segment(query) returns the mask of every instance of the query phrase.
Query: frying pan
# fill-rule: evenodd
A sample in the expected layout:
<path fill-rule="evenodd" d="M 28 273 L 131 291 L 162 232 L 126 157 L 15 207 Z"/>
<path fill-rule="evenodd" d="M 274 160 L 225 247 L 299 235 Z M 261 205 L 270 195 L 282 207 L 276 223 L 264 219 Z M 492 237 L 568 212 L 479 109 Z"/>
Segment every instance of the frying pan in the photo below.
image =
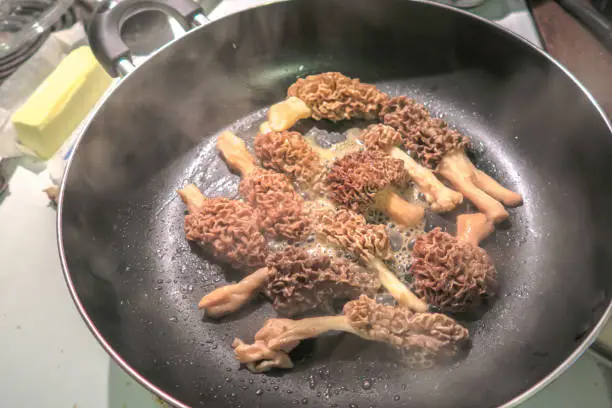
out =
<path fill-rule="evenodd" d="M 144 385 L 175 406 L 238 407 L 283 407 L 298 404 L 320 407 L 487 407 L 518 404 L 543 387 L 575 361 L 593 340 L 610 313 L 612 285 L 612 192 L 608 178 L 612 171 L 612 141 L 610 124 L 584 88 L 563 68 L 544 53 L 500 27 L 464 12 L 430 2 L 393 0 L 298 0 L 253 8 L 203 26 L 164 47 L 134 71 L 118 34 L 120 25 L 131 12 L 152 7 L 169 11 L 184 24 L 204 20 L 198 9 L 179 1 L 127 0 L 100 14 L 92 24 L 92 46 L 109 72 L 131 71 L 99 108 L 82 135 L 67 170 L 61 191 L 58 221 L 59 247 L 68 287 L 89 329 L 117 362 Z M 524 195 L 524 202 L 484 245 L 496 263 L 502 288 L 497 300 L 477 317 L 461 317 L 470 330 L 473 343 L 468 355 L 453 365 L 415 372 L 397 363 L 384 345 L 369 343 L 349 335 L 334 334 L 303 343 L 292 355 L 296 368 L 258 376 L 238 367 L 229 344 L 235 336 L 248 340 L 274 312 L 264 300 L 256 300 L 240 313 L 217 322 L 205 319 L 195 306 L 202 295 L 240 275 L 188 244 L 183 231 L 184 206 L 174 191 L 189 182 L 195 183 L 208 196 L 236 197 L 239 178 L 230 172 L 215 150 L 216 135 L 227 127 L 251 143 L 267 107 L 285 97 L 287 87 L 298 77 L 333 70 L 376 84 L 391 95 L 405 94 L 427 104 L 431 111 L 473 138 L 471 153 L 477 165 L 508 187 Z M 306 122 L 301 125 L 340 135 L 350 125 Z M 428 226 L 444 225 L 452 232 L 454 215 L 428 215 Z"/>

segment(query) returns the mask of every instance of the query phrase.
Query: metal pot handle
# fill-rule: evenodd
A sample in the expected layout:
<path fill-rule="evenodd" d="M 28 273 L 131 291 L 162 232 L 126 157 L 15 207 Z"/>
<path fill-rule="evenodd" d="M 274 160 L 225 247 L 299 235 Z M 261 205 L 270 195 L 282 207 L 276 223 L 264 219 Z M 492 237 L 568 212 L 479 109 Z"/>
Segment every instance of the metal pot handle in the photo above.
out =
<path fill-rule="evenodd" d="M 132 52 L 121 37 L 121 29 L 124 23 L 131 17 L 143 11 L 154 10 L 161 11 L 176 19 L 185 30 L 205 24 L 209 21 L 200 6 L 192 0 L 123 0 L 118 3 L 110 2 L 97 11 L 90 23 L 88 34 L 90 46 L 94 54 L 100 63 L 112 77 L 123 76 L 134 70 L 135 66 L 132 61 Z"/>

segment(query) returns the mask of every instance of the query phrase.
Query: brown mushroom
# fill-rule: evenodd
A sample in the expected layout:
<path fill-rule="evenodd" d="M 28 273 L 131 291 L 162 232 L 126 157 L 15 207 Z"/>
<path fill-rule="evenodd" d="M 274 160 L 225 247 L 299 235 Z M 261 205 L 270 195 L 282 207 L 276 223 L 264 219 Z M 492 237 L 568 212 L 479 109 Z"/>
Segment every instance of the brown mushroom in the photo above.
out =
<path fill-rule="evenodd" d="M 313 204 L 308 208 L 312 215 L 313 227 L 319 239 L 349 252 L 360 259 L 364 265 L 370 269 L 377 271 L 381 284 L 396 300 L 401 305 L 417 312 L 424 312 L 428 310 L 428 305 L 420 299 L 390 270 L 383 261 L 391 259 L 392 255 L 388 236 L 385 229 L 382 225 L 368 225 L 362 215 L 343 209 L 337 210 L 318 204 Z"/>
<path fill-rule="evenodd" d="M 267 236 L 284 238 L 290 241 L 300 241 L 310 234 L 309 221 L 305 218 L 303 210 L 304 200 L 294 189 L 290 181 L 285 175 L 255 166 L 254 161 L 247 149 L 245 142 L 229 131 L 221 133 L 217 141 L 217 148 L 222 154 L 229 165 L 240 172 L 243 178 L 239 188 L 240 193 L 248 203 L 256 209 L 260 226 Z"/>
<path fill-rule="evenodd" d="M 252 372 L 263 372 L 275 368 L 289 368 L 293 366 L 288 354 L 302 340 L 316 337 L 327 331 L 344 331 L 368 340 L 386 343 L 405 352 L 408 357 L 407 361 L 411 366 L 418 365 L 420 369 L 430 367 L 437 361 L 444 360 L 455 355 L 462 344 L 469 339 L 469 332 L 450 317 L 435 313 L 415 313 L 403 308 L 379 304 L 366 296 L 362 296 L 357 300 L 350 301 L 345 305 L 343 315 L 309 318 L 299 320 L 281 319 L 270 319 L 256 334 L 252 345 L 245 344 L 241 339 L 235 339 L 233 345 L 237 361 L 247 365 Z"/>
<path fill-rule="evenodd" d="M 304 139 L 302 135 L 298 132 L 292 132 L 286 131 L 274 132 L 260 133 L 256 136 L 254 142 L 255 154 L 265 168 L 271 169 L 285 174 L 299 186 L 303 191 L 311 191 L 316 194 L 322 192 L 326 188 L 323 183 L 326 171 L 319 156 Z"/>
<path fill-rule="evenodd" d="M 373 294 L 380 288 L 380 283 L 376 275 L 343 258 L 332 258 L 328 255 L 313 253 L 301 248 L 289 247 L 282 251 L 270 254 L 266 260 L 266 266 L 249 275 L 237 283 L 221 287 L 203 297 L 199 304 L 199 309 L 205 309 L 207 316 L 217 318 L 236 311 L 249 301 L 256 294 L 263 290 L 272 301 L 273 307 L 280 313 L 287 316 L 293 316 L 314 310 L 331 310 L 333 301 L 340 300 L 355 299 L 361 294 Z"/>
<path fill-rule="evenodd" d="M 388 98 L 386 94 L 380 91 L 373 85 L 361 83 L 359 79 L 350 78 L 338 72 L 328 72 L 299 79 L 288 89 L 288 99 L 272 106 L 268 113 L 268 125 L 271 130 L 276 131 L 286 130 L 293 126 L 298 120 L 310 117 L 316 120 L 326 119 L 336 121 L 358 118 L 371 120 L 376 118 L 383 104 Z"/>
<path fill-rule="evenodd" d="M 405 170 L 418 187 L 420 192 L 423 193 L 432 210 L 438 212 L 445 212 L 450 211 L 463 201 L 463 196 L 459 193 L 447 187 L 441 182 L 436 177 L 431 170 L 418 164 L 414 159 L 398 147 L 402 142 L 402 138 L 400 133 L 392 127 L 384 124 L 372 124 L 365 129 L 361 135 L 362 140 L 367 148 L 373 150 L 380 150 L 397 159 L 402 160 Z"/>
<path fill-rule="evenodd" d="M 442 311 L 455 313 L 468 311 L 480 305 L 484 299 L 494 296 L 497 287 L 495 266 L 485 250 L 477 246 L 479 240 L 492 231 L 492 223 L 482 214 L 473 214 L 459 217 L 458 237 L 454 237 L 438 228 L 420 236 L 416 239 L 412 254 L 412 264 L 410 271 L 414 279 L 413 286 L 416 293 L 430 304 L 437 307 Z"/>
<path fill-rule="evenodd" d="M 383 285 L 398 301 L 402 305 L 421 312 L 427 310 L 427 305 L 416 297 L 386 266 L 379 258 L 388 259 L 391 255 L 387 234 L 383 226 L 373 226 L 367 225 L 363 217 L 348 211 L 338 211 L 328 208 L 322 208 L 318 205 L 311 202 L 308 210 L 304 213 L 311 223 L 310 228 L 315 230 L 318 236 L 339 247 L 354 254 L 369 268 L 376 270 Z M 274 166 L 283 169 L 291 178 L 295 174 L 290 170 L 302 167 L 298 165 L 284 167 L 282 159 L 274 156 L 275 146 L 279 146 L 289 152 L 290 162 L 297 163 L 296 157 L 305 155 L 299 149 L 287 148 L 294 140 L 292 136 L 288 136 L 288 143 L 282 143 L 282 135 L 291 132 L 273 132 L 265 135 L 259 134 L 255 141 L 256 150 L 264 163 L 275 163 Z M 225 156 L 227 161 L 231 163 L 238 163 L 237 168 L 247 166 L 253 172 L 254 160 L 246 148 L 241 148 L 235 140 L 236 136 L 225 135 L 223 143 L 218 146 Z M 273 138 L 271 143 L 261 142 L 261 138 L 267 140 L 270 135 L 276 135 L 279 139 Z"/>
<path fill-rule="evenodd" d="M 187 239 L 196 242 L 204 249 L 216 258 L 228 262 L 235 267 L 246 267 L 250 268 L 262 266 L 267 254 L 267 243 L 260 231 L 255 212 L 252 207 L 243 202 L 220 197 L 212 198 L 205 198 L 195 185 L 191 184 L 178 191 L 179 194 L 189 209 L 189 214 L 185 216 L 185 230 Z"/>
<path fill-rule="evenodd" d="M 509 216 L 500 201 L 509 206 L 514 206 L 522 204 L 522 196 L 503 187 L 492 178 L 476 168 L 465 154 L 465 148 L 469 143 L 469 139 L 450 127 L 441 119 L 431 118 L 424 106 L 405 96 L 398 96 L 388 100 L 380 112 L 380 119 L 386 124 L 393 127 L 401 133 L 406 147 L 424 165 L 437 172 L 446 179 L 459 191 L 472 202 L 488 217 L 497 223 Z"/>
<path fill-rule="evenodd" d="M 364 212 L 373 207 L 383 211 L 399 224 L 410 227 L 418 225 L 422 221 L 424 214 L 424 208 L 404 200 L 395 192 L 395 188 L 401 188 L 406 186 L 408 179 L 401 160 L 395 159 L 377 151 L 365 150 L 346 154 L 334 162 L 327 176 L 328 196 L 337 204 L 358 212 Z"/>

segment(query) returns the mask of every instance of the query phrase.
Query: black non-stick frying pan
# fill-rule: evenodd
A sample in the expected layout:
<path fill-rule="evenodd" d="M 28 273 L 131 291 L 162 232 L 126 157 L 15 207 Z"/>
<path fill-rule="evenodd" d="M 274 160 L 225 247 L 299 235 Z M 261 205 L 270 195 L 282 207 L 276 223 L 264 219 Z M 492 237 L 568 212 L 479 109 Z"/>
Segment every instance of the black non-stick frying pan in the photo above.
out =
<path fill-rule="evenodd" d="M 587 348 L 608 315 L 612 288 L 612 138 L 610 126 L 597 105 L 575 79 L 545 54 L 500 27 L 472 15 L 433 3 L 396 0 L 300 0 L 251 9 L 198 28 L 167 46 L 126 77 L 95 114 L 80 141 L 65 176 L 59 208 L 59 245 L 68 285 L 82 315 L 95 336 L 120 365 L 150 389 L 176 406 L 235 407 L 284 407 L 297 404 L 319 407 L 488 407 L 521 402 L 561 373 Z M 187 243 L 183 229 L 184 207 L 174 190 L 193 182 L 208 196 L 237 196 L 238 177 L 230 172 L 214 148 L 217 133 L 228 127 L 250 142 L 268 106 L 285 98 L 287 88 L 297 77 L 332 70 L 375 84 L 391 95 L 408 94 L 473 138 L 472 150 L 476 164 L 507 186 L 523 194 L 526 204 L 511 211 L 510 222 L 500 227 L 484 246 L 496 262 L 502 290 L 496 302 L 478 318 L 466 321 L 474 343 L 468 355 L 452 366 L 413 372 L 395 361 L 384 345 L 368 343 L 350 335 L 335 334 L 303 343 L 293 354 L 296 368 L 258 376 L 238 367 L 229 344 L 235 336 L 248 340 L 274 312 L 264 300 L 257 300 L 239 314 L 217 322 L 205 319 L 195 306 L 202 295 L 239 275 Z M 93 42 L 98 55 L 118 49 L 111 34 Z M 454 229 L 452 216 L 430 216 L 429 223 Z M 131 11 L 158 3 L 127 0 Z M 329 131 L 342 131 L 343 126 L 306 122 Z M 118 53 L 101 59 L 110 68 L 115 66 Z"/>

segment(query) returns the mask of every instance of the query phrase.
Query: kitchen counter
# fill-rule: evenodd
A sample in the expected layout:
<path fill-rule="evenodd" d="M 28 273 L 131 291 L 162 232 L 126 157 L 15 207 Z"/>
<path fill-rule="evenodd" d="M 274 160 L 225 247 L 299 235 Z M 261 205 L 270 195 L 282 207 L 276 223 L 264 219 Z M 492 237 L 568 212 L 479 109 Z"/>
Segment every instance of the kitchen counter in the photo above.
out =
<path fill-rule="evenodd" d="M 4 407 L 103 408 L 146 408 L 163 406 L 160 402 L 114 364 L 86 328 L 71 300 L 63 278 L 56 246 L 56 214 L 42 190 L 49 184 L 48 173 L 39 171 L 26 160 L 20 160 L 10 180 L 9 194 L 0 197 L 0 331 L 1 339 L 0 362 L 4 369 L 0 388 Z M 612 407 L 612 371 L 605 362 L 588 352 L 562 376 L 533 398 L 521 406 L 522 408 L 575 407 Z M 538 41 L 535 31 L 524 21 L 526 10 L 523 3 L 513 0 L 498 8 L 493 1 L 481 9 L 483 15 L 492 12 L 491 18 L 502 20 L 526 37 Z M 241 0 L 225 0 L 215 11 L 213 17 L 222 15 L 245 6 L 252 2 Z"/>

